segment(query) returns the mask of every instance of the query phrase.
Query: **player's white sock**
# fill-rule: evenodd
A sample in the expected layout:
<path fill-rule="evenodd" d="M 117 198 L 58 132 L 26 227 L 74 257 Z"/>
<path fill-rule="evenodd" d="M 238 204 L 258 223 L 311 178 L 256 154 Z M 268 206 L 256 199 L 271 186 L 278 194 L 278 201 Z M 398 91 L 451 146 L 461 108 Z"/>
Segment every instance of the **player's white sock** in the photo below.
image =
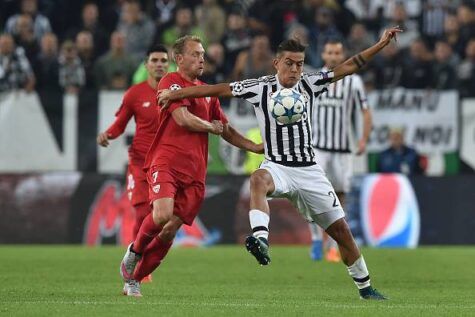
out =
<path fill-rule="evenodd" d="M 322 241 L 323 235 L 323 231 L 316 223 L 311 222 L 309 225 L 311 236 L 311 240 L 314 241 Z"/>
<path fill-rule="evenodd" d="M 262 211 L 255 209 L 251 209 L 249 213 L 250 224 L 253 231 L 253 236 L 257 238 L 263 237 L 267 240 L 268 239 L 269 231 L 268 227 L 270 218 L 268 214 Z"/>
<path fill-rule="evenodd" d="M 349 274 L 353 279 L 358 289 L 361 289 L 370 286 L 370 279 L 368 271 L 366 265 L 365 261 L 362 255 L 353 263 L 353 264 L 347 267 Z"/>

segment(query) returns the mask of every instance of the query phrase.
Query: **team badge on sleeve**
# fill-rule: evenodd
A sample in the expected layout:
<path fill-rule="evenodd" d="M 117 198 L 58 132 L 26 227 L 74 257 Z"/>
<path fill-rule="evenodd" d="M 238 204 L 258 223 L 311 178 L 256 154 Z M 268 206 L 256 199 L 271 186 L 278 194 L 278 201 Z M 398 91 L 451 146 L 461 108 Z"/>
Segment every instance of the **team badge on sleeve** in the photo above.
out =
<path fill-rule="evenodd" d="M 172 84 L 169 89 L 172 90 L 172 91 L 181 89 L 181 86 L 177 84 Z"/>
<path fill-rule="evenodd" d="M 244 87 L 242 83 L 243 82 L 235 82 L 234 84 L 233 82 L 232 89 L 233 93 L 239 94 L 240 93 L 243 91 Z"/>

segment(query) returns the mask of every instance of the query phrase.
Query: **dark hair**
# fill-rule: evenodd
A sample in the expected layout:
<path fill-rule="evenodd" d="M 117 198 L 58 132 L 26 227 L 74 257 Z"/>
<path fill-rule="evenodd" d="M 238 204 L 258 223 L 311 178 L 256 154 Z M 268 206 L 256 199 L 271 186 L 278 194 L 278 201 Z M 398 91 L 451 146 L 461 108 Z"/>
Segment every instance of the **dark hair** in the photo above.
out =
<path fill-rule="evenodd" d="M 288 39 L 280 43 L 277 49 L 277 55 L 279 55 L 283 52 L 285 51 L 290 52 L 305 52 L 305 50 L 307 46 L 301 43 L 300 40 L 296 39 Z"/>
<path fill-rule="evenodd" d="M 168 50 L 165 45 L 160 44 L 156 44 L 149 48 L 146 54 L 146 60 L 148 60 L 148 59 L 152 53 L 158 52 L 162 52 L 168 54 Z"/>

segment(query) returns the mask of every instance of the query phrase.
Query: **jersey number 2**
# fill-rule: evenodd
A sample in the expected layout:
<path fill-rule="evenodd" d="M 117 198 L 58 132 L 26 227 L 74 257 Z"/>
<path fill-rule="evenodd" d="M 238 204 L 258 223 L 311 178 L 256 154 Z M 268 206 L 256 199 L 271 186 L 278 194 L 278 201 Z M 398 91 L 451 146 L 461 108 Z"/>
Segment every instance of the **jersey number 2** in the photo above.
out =
<path fill-rule="evenodd" d="M 332 191 L 329 191 L 328 194 L 329 195 L 333 198 L 333 207 L 337 207 L 339 206 L 337 202 L 337 198 L 336 194 Z"/>

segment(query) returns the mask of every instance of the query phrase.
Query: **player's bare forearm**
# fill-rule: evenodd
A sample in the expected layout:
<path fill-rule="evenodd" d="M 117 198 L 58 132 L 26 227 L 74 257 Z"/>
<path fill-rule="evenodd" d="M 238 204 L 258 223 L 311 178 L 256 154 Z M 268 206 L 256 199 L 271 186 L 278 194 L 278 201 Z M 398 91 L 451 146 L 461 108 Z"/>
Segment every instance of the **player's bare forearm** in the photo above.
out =
<path fill-rule="evenodd" d="M 371 113 L 369 109 L 365 109 L 364 111 L 363 109 L 363 135 L 362 137 L 365 142 L 367 142 L 369 138 L 372 128 L 372 117 Z"/>
<path fill-rule="evenodd" d="M 334 75 L 332 82 L 335 82 L 342 78 L 346 76 L 354 73 L 358 71 L 362 68 L 378 53 L 385 47 L 388 45 L 393 38 L 396 39 L 397 34 L 403 31 L 399 27 L 396 27 L 385 30 L 381 38 L 376 44 L 361 52 L 353 56 L 341 64 L 337 66 L 333 69 Z"/>
<path fill-rule="evenodd" d="M 263 148 L 262 144 L 257 144 L 247 138 L 241 134 L 230 125 L 225 125 L 224 127 L 222 136 L 224 140 L 233 145 L 244 150 L 252 152 L 259 154 L 263 154 Z"/>
<path fill-rule="evenodd" d="M 211 123 L 196 116 L 191 113 L 184 107 L 180 107 L 172 112 L 172 116 L 176 123 L 180 126 L 190 131 L 197 132 L 201 132 L 218 134 L 222 134 L 222 124 L 221 129 L 215 124 Z"/>
<path fill-rule="evenodd" d="M 229 83 L 220 83 L 222 84 L 210 85 L 205 85 L 189 87 L 184 88 L 177 90 L 172 91 L 168 90 L 164 90 L 160 91 L 159 96 L 159 101 L 162 105 L 165 101 L 166 102 L 184 99 L 190 98 L 213 97 L 232 97 L 231 89 Z"/>

